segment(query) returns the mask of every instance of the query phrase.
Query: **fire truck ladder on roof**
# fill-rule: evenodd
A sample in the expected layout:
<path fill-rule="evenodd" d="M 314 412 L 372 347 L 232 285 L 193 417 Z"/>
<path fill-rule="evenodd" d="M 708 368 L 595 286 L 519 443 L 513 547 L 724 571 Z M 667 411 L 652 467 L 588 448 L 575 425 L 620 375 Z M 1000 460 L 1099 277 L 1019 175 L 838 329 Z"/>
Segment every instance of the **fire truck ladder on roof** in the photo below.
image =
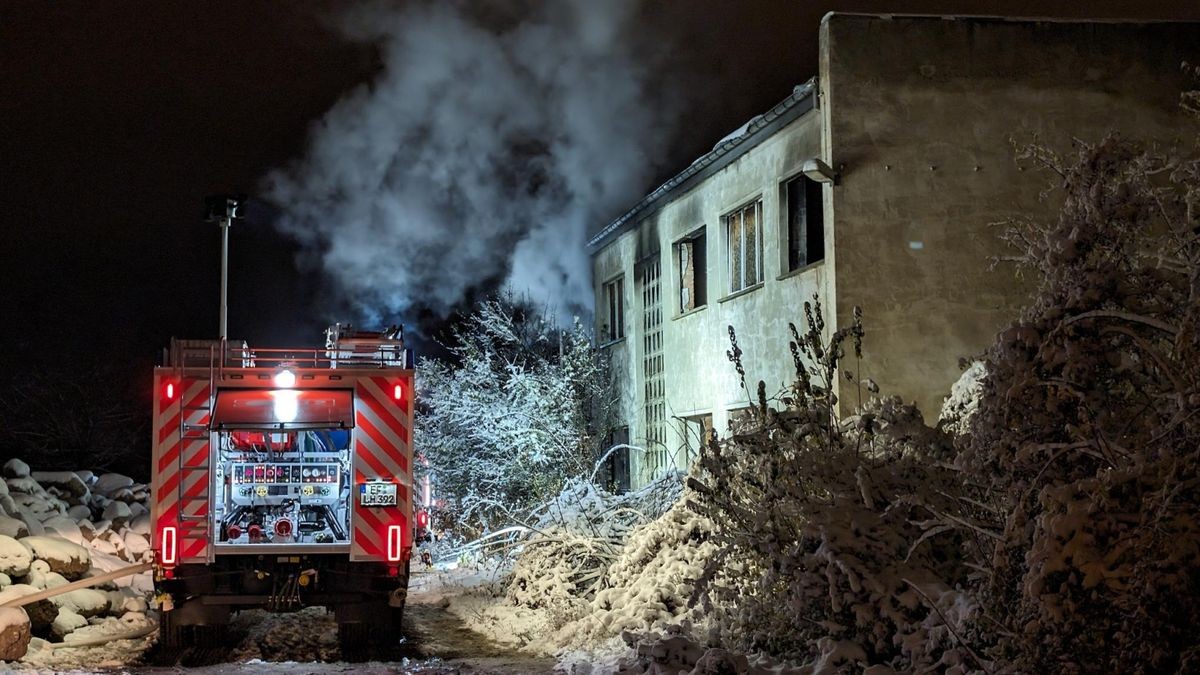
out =
<path fill-rule="evenodd" d="M 189 464 L 187 448 L 190 443 L 198 441 L 211 442 L 210 428 L 214 391 L 215 378 L 220 349 L 215 345 L 210 344 L 202 347 L 190 346 L 180 349 L 179 357 L 175 364 L 178 378 L 181 382 L 185 368 L 195 361 L 202 351 L 207 353 L 207 381 L 209 394 L 194 405 L 190 405 L 186 396 L 181 396 L 180 435 L 181 450 L 176 459 L 180 479 L 176 488 L 179 508 L 180 539 L 208 539 L 212 525 L 212 514 L 208 504 L 211 488 L 211 459 L 213 452 L 210 446 L 199 464 Z M 205 483 L 205 490 L 189 495 L 187 491 L 197 473 Z M 197 378 L 195 372 L 201 368 L 187 368 L 194 379 L 204 379 L 205 375 Z"/>

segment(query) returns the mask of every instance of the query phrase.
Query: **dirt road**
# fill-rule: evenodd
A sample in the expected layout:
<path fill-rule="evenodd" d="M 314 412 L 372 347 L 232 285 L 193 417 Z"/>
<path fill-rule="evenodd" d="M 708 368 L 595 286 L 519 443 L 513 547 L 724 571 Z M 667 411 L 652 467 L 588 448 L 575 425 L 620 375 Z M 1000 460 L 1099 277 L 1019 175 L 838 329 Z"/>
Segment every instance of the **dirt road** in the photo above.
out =
<path fill-rule="evenodd" d="M 141 673 L 177 673 L 181 671 L 201 673 L 404 673 L 506 675 L 553 673 L 554 660 L 521 653 L 496 644 L 466 628 L 460 619 L 436 602 L 423 602 L 419 593 L 405 610 L 402 633 L 395 646 L 384 649 L 375 648 L 343 654 L 336 640 L 336 626 L 332 616 L 319 607 L 290 614 L 271 614 L 258 610 L 242 613 L 236 617 L 223 644 L 206 647 L 195 647 L 173 655 L 152 651 L 145 660 L 145 665 L 122 671 Z"/>

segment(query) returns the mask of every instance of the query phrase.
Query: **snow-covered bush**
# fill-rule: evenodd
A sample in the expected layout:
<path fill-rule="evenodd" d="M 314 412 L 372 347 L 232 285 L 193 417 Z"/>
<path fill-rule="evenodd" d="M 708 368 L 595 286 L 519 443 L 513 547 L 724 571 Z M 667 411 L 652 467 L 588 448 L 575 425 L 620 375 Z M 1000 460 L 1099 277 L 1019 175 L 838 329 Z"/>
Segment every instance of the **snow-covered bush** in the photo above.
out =
<path fill-rule="evenodd" d="M 595 455 L 595 441 L 589 431 L 589 418 L 602 396 L 602 368 L 593 351 L 587 332 L 579 322 L 569 330 L 559 330 L 547 314 L 522 305 L 511 298 L 487 299 L 454 333 L 450 349 L 454 362 L 424 359 L 418 369 L 419 406 L 417 415 L 416 444 L 429 464 L 418 463 L 418 470 L 432 473 L 437 491 L 457 518 L 481 530 L 501 522 L 524 521 L 530 509 L 553 498 L 569 478 L 588 475 Z"/>
<path fill-rule="evenodd" d="M 859 318 L 826 340 L 820 305 L 805 303 L 806 331 L 791 330 L 795 383 L 780 397 L 781 411 L 770 409 L 761 383 L 757 410 L 725 441 L 711 443 L 701 452 L 700 471 L 690 484 L 699 496 L 690 506 L 718 525 L 712 539 L 717 545 L 696 588 L 716 617 L 721 643 L 743 651 L 760 652 L 801 660 L 817 659 L 829 645 L 839 645 L 838 654 L 859 654 L 849 668 L 885 664 L 894 668 L 965 672 L 984 665 L 974 656 L 964 634 L 978 608 L 957 588 L 968 580 L 970 571 L 962 554 L 965 541 L 976 534 L 969 518 L 953 522 L 946 516 L 958 513 L 959 473 L 949 466 L 955 456 L 951 437 L 926 425 L 919 411 L 895 398 L 873 398 L 855 417 L 837 419 L 834 379 L 858 377 L 841 371 L 841 361 L 848 347 L 860 352 L 863 332 Z M 731 358 L 741 373 L 740 352 L 731 328 Z M 865 388 L 874 394 L 875 385 L 865 380 Z"/>
<path fill-rule="evenodd" d="M 994 503 L 996 543 L 983 598 L 992 616 L 1004 627 L 995 658 L 1020 670 L 1039 672 L 1192 672 L 1200 664 L 1200 485 L 1200 217 L 1200 163 L 1194 158 L 1160 155 L 1113 137 L 1094 145 L 1080 144 L 1075 156 L 1063 159 L 1035 147 L 1030 154 L 1060 175 L 1064 204 L 1056 223 L 1020 223 L 1008 232 L 1020 262 L 1039 276 L 1035 300 L 986 354 L 988 374 L 961 462 L 974 482 L 985 487 Z"/>

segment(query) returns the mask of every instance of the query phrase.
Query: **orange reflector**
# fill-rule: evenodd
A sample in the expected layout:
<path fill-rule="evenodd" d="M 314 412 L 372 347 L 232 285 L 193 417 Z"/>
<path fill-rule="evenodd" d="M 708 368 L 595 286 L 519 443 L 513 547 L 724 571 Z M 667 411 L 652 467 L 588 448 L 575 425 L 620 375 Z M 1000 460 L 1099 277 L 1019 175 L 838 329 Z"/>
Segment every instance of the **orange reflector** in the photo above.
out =
<path fill-rule="evenodd" d="M 399 577 L 399 566 L 393 565 L 388 567 L 388 576 L 393 577 Z"/>
<path fill-rule="evenodd" d="M 163 574 L 164 578 L 169 579 L 174 579 L 175 575 L 175 572 L 173 568 L 163 570 Z"/>
<path fill-rule="evenodd" d="M 174 565 L 177 561 L 177 531 L 175 526 L 167 526 L 162 529 L 160 541 L 161 555 L 160 561 L 165 565 Z"/>
<path fill-rule="evenodd" d="M 397 562 L 401 561 L 402 529 L 400 525 L 391 525 L 388 529 L 387 554 L 387 558 L 389 562 Z"/>

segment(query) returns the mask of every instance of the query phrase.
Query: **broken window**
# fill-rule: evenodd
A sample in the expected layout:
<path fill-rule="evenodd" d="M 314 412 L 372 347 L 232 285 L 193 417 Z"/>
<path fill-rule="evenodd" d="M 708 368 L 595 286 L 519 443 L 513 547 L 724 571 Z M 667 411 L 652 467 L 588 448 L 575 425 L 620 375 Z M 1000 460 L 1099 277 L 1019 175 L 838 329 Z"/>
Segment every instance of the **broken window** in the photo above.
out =
<path fill-rule="evenodd" d="M 785 195 L 787 210 L 788 270 L 795 270 L 824 259 L 824 236 L 822 194 L 821 184 L 804 176 L 799 176 L 786 183 Z"/>
<path fill-rule="evenodd" d="M 760 199 L 729 214 L 724 218 L 727 236 L 730 265 L 730 292 L 736 292 L 753 286 L 763 281 L 762 256 L 762 201 Z"/>
<path fill-rule="evenodd" d="M 604 300 L 606 311 L 604 315 L 605 322 L 601 327 L 601 336 L 602 342 L 609 342 L 624 338 L 623 324 L 624 320 L 623 301 L 623 277 L 619 277 L 604 284 L 603 289 Z"/>
<path fill-rule="evenodd" d="M 706 236 L 702 230 L 700 233 L 681 241 L 677 245 L 679 280 L 679 312 L 684 313 L 697 308 L 702 307 L 706 304 L 707 269 L 706 262 Z"/>
<path fill-rule="evenodd" d="M 684 439 L 687 450 L 689 461 L 698 457 L 703 447 L 705 447 L 714 433 L 713 420 L 712 414 L 704 414 L 682 418 Z"/>
<path fill-rule="evenodd" d="M 615 448 L 617 446 L 629 446 L 629 427 L 623 426 L 611 430 L 605 436 L 601 451 L 607 455 L 598 474 L 605 488 L 610 492 L 619 494 L 629 492 L 631 487 L 630 476 L 630 456 L 628 447 Z"/>

